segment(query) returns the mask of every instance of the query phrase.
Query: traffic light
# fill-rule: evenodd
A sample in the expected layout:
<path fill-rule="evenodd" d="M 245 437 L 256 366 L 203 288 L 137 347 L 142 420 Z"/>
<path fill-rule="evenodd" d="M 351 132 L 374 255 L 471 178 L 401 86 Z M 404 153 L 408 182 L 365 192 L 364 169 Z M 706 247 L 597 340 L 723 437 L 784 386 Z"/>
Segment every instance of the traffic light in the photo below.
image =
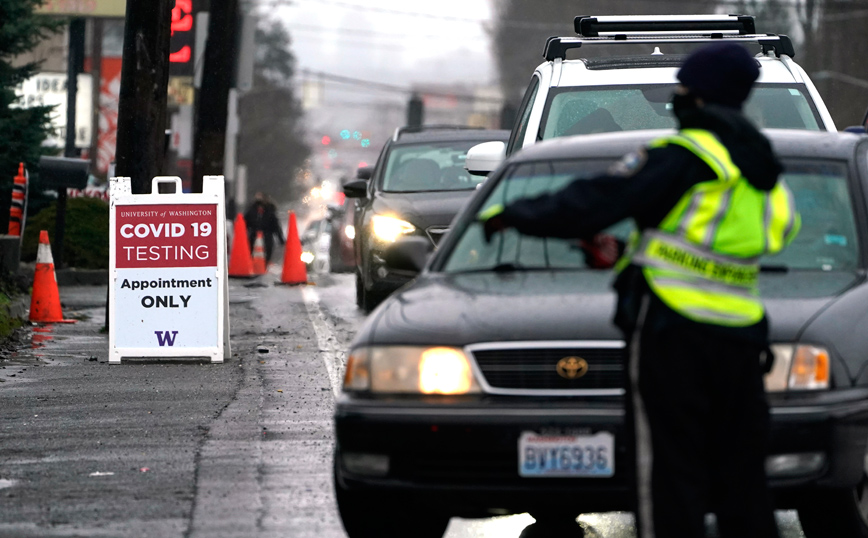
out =
<path fill-rule="evenodd" d="M 424 121 L 424 104 L 421 98 L 418 94 L 414 93 L 411 97 L 408 104 L 407 121 L 407 126 L 421 126 Z"/>
<path fill-rule="evenodd" d="M 321 140 L 322 145 L 330 145 L 331 141 L 331 139 L 328 135 L 324 135 Z"/>

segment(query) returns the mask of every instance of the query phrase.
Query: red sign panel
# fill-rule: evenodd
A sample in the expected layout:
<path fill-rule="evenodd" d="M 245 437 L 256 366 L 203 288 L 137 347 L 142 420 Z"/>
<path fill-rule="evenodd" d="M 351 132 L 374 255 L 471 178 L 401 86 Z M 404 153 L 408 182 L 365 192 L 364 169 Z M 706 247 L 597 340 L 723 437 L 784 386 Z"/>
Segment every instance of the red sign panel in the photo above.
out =
<path fill-rule="evenodd" d="M 193 76 L 192 48 L 194 43 L 194 16 L 192 0 L 176 0 L 171 13 L 171 30 L 169 63 L 171 75 Z"/>
<path fill-rule="evenodd" d="M 217 206 L 210 204 L 186 204 L 182 205 L 126 205 L 117 207 L 116 222 L 116 268 L 213 267 L 217 267 Z"/>

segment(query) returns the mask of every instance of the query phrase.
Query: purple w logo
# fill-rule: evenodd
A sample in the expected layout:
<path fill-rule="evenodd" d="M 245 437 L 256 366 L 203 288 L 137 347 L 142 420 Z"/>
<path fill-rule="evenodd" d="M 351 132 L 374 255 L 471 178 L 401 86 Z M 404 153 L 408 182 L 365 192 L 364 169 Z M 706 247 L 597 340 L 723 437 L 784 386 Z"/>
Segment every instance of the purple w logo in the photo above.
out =
<path fill-rule="evenodd" d="M 167 345 L 173 347 L 178 331 L 155 331 L 155 335 L 157 336 L 159 346 L 163 347 Z"/>

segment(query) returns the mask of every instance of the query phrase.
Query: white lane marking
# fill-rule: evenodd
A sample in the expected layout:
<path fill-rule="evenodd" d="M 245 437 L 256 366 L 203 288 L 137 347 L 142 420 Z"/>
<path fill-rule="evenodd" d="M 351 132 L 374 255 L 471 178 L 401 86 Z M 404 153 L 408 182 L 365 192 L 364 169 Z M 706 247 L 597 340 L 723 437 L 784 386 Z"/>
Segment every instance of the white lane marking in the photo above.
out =
<path fill-rule="evenodd" d="M 326 368 L 334 396 L 338 398 L 341 388 L 341 376 L 345 361 L 345 351 L 340 349 L 337 343 L 337 339 L 331 330 L 328 322 L 319 305 L 320 300 L 318 295 L 313 287 L 303 286 L 301 291 L 307 311 L 317 337 L 318 347 Z"/>
<path fill-rule="evenodd" d="M 13 486 L 17 484 L 18 480 L 6 479 L 0 479 L 0 489 L 8 488 Z"/>

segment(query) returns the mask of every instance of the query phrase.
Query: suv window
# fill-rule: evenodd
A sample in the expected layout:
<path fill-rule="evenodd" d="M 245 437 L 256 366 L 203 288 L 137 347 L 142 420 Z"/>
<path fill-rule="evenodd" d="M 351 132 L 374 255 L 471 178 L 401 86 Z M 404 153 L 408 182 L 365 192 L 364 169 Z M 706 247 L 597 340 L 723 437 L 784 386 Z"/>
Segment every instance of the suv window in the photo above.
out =
<path fill-rule="evenodd" d="M 674 85 L 643 85 L 634 87 L 616 86 L 571 87 L 551 90 L 544 112 L 541 129 L 542 140 L 571 135 L 630 130 L 676 128 L 675 117 L 671 114 L 669 101 Z M 745 113 L 759 128 L 777 128 L 811 130 L 820 130 L 818 113 L 811 105 L 803 85 L 759 84 L 754 89 L 745 107 Z"/>
<path fill-rule="evenodd" d="M 382 182 L 383 191 L 391 192 L 437 191 L 474 189 L 484 180 L 486 176 L 476 176 L 469 173 L 464 167 L 467 151 L 480 141 L 456 141 L 452 142 L 393 146 L 389 154 Z"/>
<path fill-rule="evenodd" d="M 520 106 L 521 116 L 519 119 L 518 128 L 513 128 L 506 150 L 506 155 L 510 155 L 514 149 L 520 148 L 526 134 L 533 105 L 539 88 L 540 79 L 534 74 Z"/>
<path fill-rule="evenodd" d="M 792 191 L 802 219 L 802 228 L 790 246 L 780 253 L 762 260 L 763 264 L 790 269 L 833 271 L 848 271 L 858 268 L 859 254 L 858 239 L 845 162 L 794 160 L 785 160 L 786 171 L 781 177 Z M 453 230 L 460 237 L 441 265 L 444 272 L 489 271 L 499 266 L 523 269 L 586 269 L 584 256 L 576 241 L 556 238 L 541 238 L 521 234 L 514 229 L 507 229 L 488 244 L 484 239 L 481 223 L 473 219 L 463 228 Z M 612 161 L 605 159 L 583 159 L 566 161 L 522 163 L 509 168 L 483 204 L 481 211 L 495 204 L 508 204 L 514 200 L 557 191 L 576 178 L 588 178 L 601 174 Z M 623 221 L 605 231 L 625 241 L 633 228 L 631 221 Z"/>

